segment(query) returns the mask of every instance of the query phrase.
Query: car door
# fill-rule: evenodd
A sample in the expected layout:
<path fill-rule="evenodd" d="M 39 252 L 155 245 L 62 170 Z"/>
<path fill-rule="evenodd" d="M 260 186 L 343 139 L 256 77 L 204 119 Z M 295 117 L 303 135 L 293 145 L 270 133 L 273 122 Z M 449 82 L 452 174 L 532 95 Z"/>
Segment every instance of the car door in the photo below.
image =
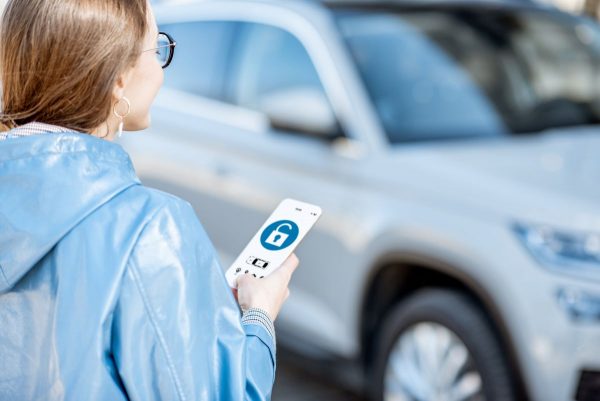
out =
<path fill-rule="evenodd" d="M 225 84 L 225 97 L 230 103 L 246 111 L 260 115 L 266 124 L 262 131 L 251 131 L 242 127 L 228 138 L 228 150 L 221 155 L 223 164 L 229 168 L 238 181 L 232 190 L 239 196 L 236 201 L 220 207 L 211 216 L 228 215 L 242 223 L 232 222 L 240 234 L 239 243 L 230 240 L 230 227 L 224 227 L 220 221 L 208 223 L 208 229 L 227 263 L 234 258 L 280 200 L 289 197 L 320 205 L 325 215 L 298 250 L 303 268 L 298 271 L 292 284 L 294 295 L 285 306 L 279 319 L 279 326 L 289 332 L 303 333 L 302 337 L 314 339 L 327 347 L 328 335 L 342 331 L 341 317 L 336 312 L 331 289 L 337 285 L 339 269 L 344 267 L 333 263 L 348 254 L 338 230 L 349 220 L 344 218 L 345 205 L 350 199 L 351 177 L 345 172 L 344 165 L 354 161 L 346 159 L 342 160 L 331 150 L 334 137 L 344 135 L 334 113 L 315 65 L 301 41 L 289 32 L 279 27 L 261 23 L 247 22 L 240 25 L 231 55 L 230 68 Z M 226 194 L 220 193 L 216 197 L 223 198 Z"/>
<path fill-rule="evenodd" d="M 165 85 L 153 111 L 153 127 L 140 141 L 129 136 L 124 142 L 129 148 L 140 176 L 145 184 L 176 194 L 192 204 L 219 253 L 224 270 L 231 263 L 279 202 L 285 198 L 294 198 L 321 206 L 324 216 L 297 250 L 302 266 L 295 276 L 292 286 L 293 294 L 278 319 L 280 327 L 327 348 L 352 348 L 353 344 L 344 345 L 344 317 L 337 314 L 335 306 L 341 302 L 339 293 L 332 291 L 345 268 L 351 268 L 350 238 L 353 219 L 346 214 L 352 205 L 352 176 L 349 172 L 355 161 L 334 151 L 333 142 L 345 134 L 331 105 L 316 66 L 302 42 L 284 28 L 262 23 L 233 21 L 198 21 L 163 25 L 160 29 L 172 34 L 178 43 L 176 57 L 166 74 Z"/>

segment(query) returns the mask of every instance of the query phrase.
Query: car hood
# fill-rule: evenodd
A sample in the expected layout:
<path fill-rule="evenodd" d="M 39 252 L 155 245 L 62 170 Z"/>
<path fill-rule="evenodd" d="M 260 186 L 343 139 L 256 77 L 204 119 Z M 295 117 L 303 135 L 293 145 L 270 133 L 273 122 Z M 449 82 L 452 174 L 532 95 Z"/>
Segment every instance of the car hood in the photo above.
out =
<path fill-rule="evenodd" d="M 406 195 L 406 191 L 400 189 L 401 184 L 419 193 L 430 192 L 434 199 L 456 207 L 466 207 L 486 213 L 492 213 L 506 218 L 528 220 L 597 229 L 600 219 L 600 130 L 587 128 L 548 132 L 535 136 L 509 138 L 494 140 L 462 141 L 437 145 L 424 144 L 395 147 L 387 158 L 381 160 L 380 171 L 404 171 L 410 174 L 392 174 L 396 183 L 393 187 Z"/>

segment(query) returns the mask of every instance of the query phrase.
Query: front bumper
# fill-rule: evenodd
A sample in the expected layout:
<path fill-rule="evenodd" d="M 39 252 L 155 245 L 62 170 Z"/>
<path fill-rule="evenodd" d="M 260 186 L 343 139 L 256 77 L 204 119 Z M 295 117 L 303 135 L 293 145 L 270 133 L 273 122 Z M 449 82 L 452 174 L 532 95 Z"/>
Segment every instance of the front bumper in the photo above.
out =
<path fill-rule="evenodd" d="M 500 261 L 489 261 L 493 266 L 485 271 L 490 274 L 483 276 L 492 293 L 510 335 L 513 348 L 531 401 L 565 401 L 576 400 L 577 395 L 585 396 L 584 392 L 593 387 L 587 375 L 582 382 L 583 371 L 600 372 L 600 320 L 581 320 L 572 310 L 582 306 L 576 302 L 570 305 L 565 303 L 564 294 L 596 294 L 600 303 L 600 268 L 598 281 L 584 280 L 548 270 L 538 264 L 514 239 L 504 237 L 505 252 L 500 253 L 507 256 Z M 600 393 L 594 398 L 582 398 L 581 401 L 600 400 Z"/>

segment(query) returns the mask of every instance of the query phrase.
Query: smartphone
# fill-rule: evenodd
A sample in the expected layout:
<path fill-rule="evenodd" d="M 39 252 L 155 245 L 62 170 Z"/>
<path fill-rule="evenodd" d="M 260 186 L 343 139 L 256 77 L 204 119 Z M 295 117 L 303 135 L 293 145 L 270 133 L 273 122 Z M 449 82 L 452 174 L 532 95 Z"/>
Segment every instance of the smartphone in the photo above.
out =
<path fill-rule="evenodd" d="M 243 274 L 251 274 L 258 278 L 266 277 L 278 268 L 292 253 L 321 216 L 322 210 L 318 206 L 292 199 L 285 199 L 278 206 L 246 246 L 226 272 L 227 281 L 231 288 L 236 288 L 237 276 Z"/>

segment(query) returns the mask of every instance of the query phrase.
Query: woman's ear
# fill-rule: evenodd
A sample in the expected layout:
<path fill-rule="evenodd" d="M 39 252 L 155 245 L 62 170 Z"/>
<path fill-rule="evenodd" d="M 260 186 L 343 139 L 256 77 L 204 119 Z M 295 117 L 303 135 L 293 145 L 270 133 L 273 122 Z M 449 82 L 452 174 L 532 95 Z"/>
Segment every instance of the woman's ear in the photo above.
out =
<path fill-rule="evenodd" d="M 133 75 L 134 69 L 130 67 L 127 71 L 119 75 L 113 89 L 113 97 L 116 99 L 120 99 L 124 97 L 126 89 Z"/>

